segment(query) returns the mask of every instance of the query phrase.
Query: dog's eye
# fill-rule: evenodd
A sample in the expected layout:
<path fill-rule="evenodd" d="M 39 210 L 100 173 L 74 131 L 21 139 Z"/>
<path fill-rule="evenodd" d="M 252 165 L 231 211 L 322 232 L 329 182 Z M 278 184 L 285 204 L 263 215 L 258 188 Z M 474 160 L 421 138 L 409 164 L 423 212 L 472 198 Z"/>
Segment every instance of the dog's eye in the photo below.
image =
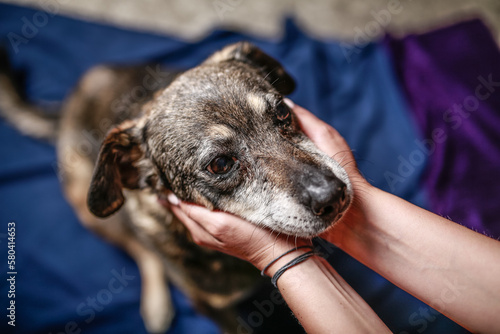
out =
<path fill-rule="evenodd" d="M 277 119 L 281 121 L 285 121 L 289 119 L 290 117 L 291 112 L 289 108 L 282 102 L 283 103 L 279 103 L 277 107 Z"/>
<path fill-rule="evenodd" d="M 215 174 L 225 174 L 229 172 L 232 168 L 237 160 L 235 157 L 225 156 L 221 156 L 217 157 L 211 161 L 207 168 L 210 173 Z"/>

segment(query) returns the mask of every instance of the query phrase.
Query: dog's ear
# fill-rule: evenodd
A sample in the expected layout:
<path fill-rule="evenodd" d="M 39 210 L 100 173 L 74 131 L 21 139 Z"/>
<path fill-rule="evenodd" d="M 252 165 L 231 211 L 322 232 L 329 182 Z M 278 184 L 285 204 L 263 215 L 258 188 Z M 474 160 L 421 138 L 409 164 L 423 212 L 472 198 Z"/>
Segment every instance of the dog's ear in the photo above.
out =
<path fill-rule="evenodd" d="M 123 188 L 135 189 L 139 188 L 140 172 L 137 166 L 137 162 L 143 158 L 144 154 L 140 144 L 138 132 L 140 132 L 135 121 L 127 121 L 112 129 L 108 134 L 102 144 L 97 161 L 88 193 L 87 202 L 89 210 L 95 215 L 102 218 L 107 217 L 117 211 L 124 204 Z"/>
<path fill-rule="evenodd" d="M 295 83 L 291 76 L 286 72 L 279 62 L 264 52 L 254 45 L 248 42 L 237 42 L 239 43 L 232 44 L 217 52 L 208 59 L 207 62 L 218 62 L 230 60 L 236 60 L 246 63 L 259 70 L 264 78 L 269 82 L 283 95 L 287 95 L 293 92 L 295 88 Z"/>

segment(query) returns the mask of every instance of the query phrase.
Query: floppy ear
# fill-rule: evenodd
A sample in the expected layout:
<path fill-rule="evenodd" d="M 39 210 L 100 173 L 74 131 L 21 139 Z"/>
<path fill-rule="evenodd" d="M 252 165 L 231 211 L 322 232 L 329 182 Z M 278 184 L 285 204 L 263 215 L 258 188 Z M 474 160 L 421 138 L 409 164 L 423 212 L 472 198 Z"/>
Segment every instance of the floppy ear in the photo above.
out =
<path fill-rule="evenodd" d="M 259 70 L 264 78 L 269 82 L 283 95 L 287 95 L 293 92 L 295 88 L 295 83 L 291 76 L 287 73 L 278 61 L 265 53 L 254 45 L 248 42 L 239 42 L 228 46 L 211 56 L 206 62 L 217 62 L 231 60 L 236 60 L 246 63 Z"/>
<path fill-rule="evenodd" d="M 95 215 L 102 218 L 107 217 L 117 211 L 124 204 L 123 188 L 135 189 L 139 188 L 140 173 L 136 164 L 144 155 L 140 145 L 139 136 L 135 134 L 138 130 L 134 121 L 126 121 L 110 131 L 102 144 L 93 175 L 87 199 L 88 209 Z"/>

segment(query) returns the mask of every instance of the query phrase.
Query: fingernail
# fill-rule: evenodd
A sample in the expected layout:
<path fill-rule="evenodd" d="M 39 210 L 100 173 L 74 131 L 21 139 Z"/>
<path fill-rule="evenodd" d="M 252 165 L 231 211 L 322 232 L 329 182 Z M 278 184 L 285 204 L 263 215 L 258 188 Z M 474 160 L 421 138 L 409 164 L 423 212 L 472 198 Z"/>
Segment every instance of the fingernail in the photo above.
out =
<path fill-rule="evenodd" d="M 181 203 L 180 202 L 176 195 L 172 193 L 169 193 L 167 196 L 167 198 L 168 202 L 172 205 L 177 206 Z"/>
<path fill-rule="evenodd" d="M 293 101 L 288 98 L 284 98 L 283 100 L 287 106 L 293 109 L 295 105 Z"/>

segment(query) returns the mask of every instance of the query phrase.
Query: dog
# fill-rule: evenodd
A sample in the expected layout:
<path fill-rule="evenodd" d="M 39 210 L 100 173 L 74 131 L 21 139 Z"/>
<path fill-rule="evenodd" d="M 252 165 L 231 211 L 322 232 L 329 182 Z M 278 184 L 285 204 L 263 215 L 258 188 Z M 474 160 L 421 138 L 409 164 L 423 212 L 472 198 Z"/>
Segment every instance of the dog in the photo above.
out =
<path fill-rule="evenodd" d="M 0 76 L 1 93 L 0 105 L 3 115 L 23 132 L 43 138 L 52 137 L 57 144 L 59 170 L 66 196 L 85 226 L 128 252 L 138 264 L 142 280 L 141 312 L 149 332 L 161 332 L 167 329 L 174 315 L 167 286 L 167 279 L 186 293 L 198 309 L 213 319 L 226 331 L 235 334 L 237 326 L 235 306 L 250 295 L 264 280 L 253 266 L 241 260 L 195 245 L 183 224 L 168 210 L 166 198 L 171 191 L 181 200 L 232 213 L 273 232 L 309 238 L 319 235 L 336 222 L 349 207 L 353 195 L 352 186 L 347 174 L 339 163 L 319 150 L 302 132 L 296 116 L 282 99 L 296 88 L 294 81 L 277 61 L 247 41 L 226 46 L 198 66 L 184 72 L 160 71 L 153 65 L 132 67 L 98 66 L 86 73 L 62 108 L 61 119 L 57 124 L 44 118 L 37 108 L 22 101 L 4 68 Z"/>

